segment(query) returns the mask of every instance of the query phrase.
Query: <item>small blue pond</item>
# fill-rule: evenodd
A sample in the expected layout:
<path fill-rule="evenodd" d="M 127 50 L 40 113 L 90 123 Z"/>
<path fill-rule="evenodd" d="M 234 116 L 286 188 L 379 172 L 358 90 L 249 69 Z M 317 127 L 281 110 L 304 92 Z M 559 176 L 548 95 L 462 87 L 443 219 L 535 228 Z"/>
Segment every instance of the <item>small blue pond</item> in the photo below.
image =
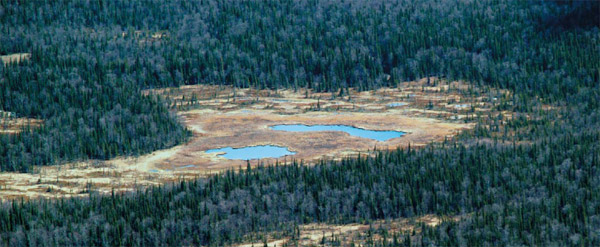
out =
<path fill-rule="evenodd" d="M 185 165 L 183 166 L 177 167 L 174 169 L 183 169 L 188 168 L 195 167 L 195 165 Z"/>
<path fill-rule="evenodd" d="M 340 131 L 345 132 L 353 136 L 371 139 L 379 141 L 387 141 L 387 140 L 400 137 L 406 133 L 398 131 L 388 131 L 368 130 L 346 125 L 311 125 L 313 126 L 305 125 L 299 125 L 277 125 L 269 127 L 274 130 L 297 132 L 324 131 Z"/>
<path fill-rule="evenodd" d="M 407 103 L 403 102 L 393 102 L 395 103 L 390 103 L 386 105 L 389 107 L 398 107 L 407 105 Z"/>
<path fill-rule="evenodd" d="M 229 147 L 217 149 L 211 149 L 206 151 L 206 153 L 223 153 L 218 155 L 220 156 L 229 159 L 249 160 L 253 159 L 272 158 L 278 158 L 287 155 L 292 155 L 296 153 L 289 151 L 286 147 L 282 147 L 270 145 L 263 145 L 261 146 L 255 146 L 240 148 L 233 148 Z"/>

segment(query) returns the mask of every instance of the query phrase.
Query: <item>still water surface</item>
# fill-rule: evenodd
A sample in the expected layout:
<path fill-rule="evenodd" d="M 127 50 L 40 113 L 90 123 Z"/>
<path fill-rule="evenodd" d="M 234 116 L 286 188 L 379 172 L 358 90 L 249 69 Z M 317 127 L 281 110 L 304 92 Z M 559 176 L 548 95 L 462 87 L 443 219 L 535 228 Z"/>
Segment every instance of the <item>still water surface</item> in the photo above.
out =
<path fill-rule="evenodd" d="M 226 148 L 213 149 L 207 150 L 206 153 L 220 153 L 219 156 L 229 159 L 250 160 L 254 159 L 271 158 L 277 158 L 282 157 L 288 155 L 292 155 L 296 153 L 288 150 L 288 148 L 284 147 L 277 146 L 271 145 L 263 145 L 259 146 L 253 146 L 240 148 L 224 147 Z"/>
<path fill-rule="evenodd" d="M 345 132 L 353 136 L 371 139 L 379 141 L 387 141 L 387 140 L 400 137 L 406 133 L 399 131 L 390 131 L 368 130 L 346 125 L 308 125 L 295 124 L 291 125 L 277 125 L 269 127 L 274 130 L 297 132 L 324 131 L 338 131 Z"/>

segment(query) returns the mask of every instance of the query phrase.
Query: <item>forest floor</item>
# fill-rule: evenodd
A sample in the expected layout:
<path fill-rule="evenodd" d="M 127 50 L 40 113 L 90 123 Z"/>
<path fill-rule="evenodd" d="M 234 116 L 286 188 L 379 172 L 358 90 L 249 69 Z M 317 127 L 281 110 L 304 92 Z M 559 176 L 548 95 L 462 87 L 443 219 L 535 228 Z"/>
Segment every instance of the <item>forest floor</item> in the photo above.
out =
<path fill-rule="evenodd" d="M 43 121 L 39 119 L 14 117 L 16 116 L 13 113 L 0 110 L 0 134 L 15 134 L 21 132 L 24 128 L 28 127 L 33 128 L 39 127 L 43 122 Z"/>
<path fill-rule="evenodd" d="M 0 110 L 0 134 L 15 134 L 20 132 L 24 127 L 28 126 L 32 128 L 36 128 L 42 124 L 42 120 L 38 119 L 28 118 L 16 117 L 14 113 L 4 111 Z M 16 54 L 2 55 L 0 56 L 0 60 L 5 66 L 10 63 L 18 63 L 24 60 L 30 59 L 31 55 L 30 53 L 14 53 Z"/>
<path fill-rule="evenodd" d="M 380 220 L 374 221 L 369 224 L 347 224 L 343 225 L 316 223 L 299 225 L 295 237 L 290 237 L 280 232 L 256 233 L 246 236 L 249 240 L 244 243 L 236 246 L 241 247 L 266 246 L 272 247 L 279 246 L 349 246 L 353 243 L 357 246 L 371 246 L 375 243 L 379 243 L 384 240 L 390 243 L 393 241 L 393 236 L 396 235 L 399 242 L 403 241 L 406 235 L 410 236 L 413 243 L 419 241 L 422 224 L 431 227 L 436 226 L 444 221 L 452 221 L 456 222 L 467 216 L 441 217 L 434 215 L 426 215 L 421 217 L 403 218 L 388 220 Z"/>
<path fill-rule="evenodd" d="M 339 158 L 372 152 L 375 148 L 379 150 L 410 146 L 417 147 L 451 138 L 464 130 L 474 128 L 477 117 L 486 116 L 497 105 L 508 101 L 512 97 L 508 91 L 499 90 L 479 89 L 462 82 L 447 82 L 432 78 L 402 83 L 396 88 L 384 88 L 374 91 L 357 92 L 352 90 L 343 94 L 318 93 L 302 90 L 259 90 L 201 85 L 188 86 L 144 91 L 150 95 L 159 95 L 175 111 L 193 135 L 187 143 L 138 157 L 120 157 L 105 161 L 94 160 L 47 167 L 38 167 L 36 173 L 0 173 L 0 198 L 7 199 L 18 197 L 49 197 L 85 195 L 90 190 L 101 192 L 120 191 L 129 191 L 140 186 L 161 184 L 213 174 L 224 170 L 246 167 L 247 161 L 227 159 L 205 150 L 231 146 L 235 148 L 259 145 L 274 145 L 287 147 L 297 154 L 278 159 L 264 159 L 260 161 L 265 164 L 284 163 L 294 159 L 309 162 L 325 158 Z M 343 124 L 371 130 L 393 130 L 407 132 L 404 136 L 383 142 L 351 136 L 343 132 L 310 132 L 298 133 L 272 130 L 268 127 L 280 124 Z M 511 112 L 500 112 L 507 117 L 511 117 Z M 259 161 L 252 160 L 251 165 L 257 165 Z"/>
<path fill-rule="evenodd" d="M 5 65 L 9 63 L 18 63 L 23 60 L 28 59 L 32 56 L 31 55 L 30 53 L 15 53 L 13 54 L 6 55 L 2 55 L 1 54 L 0 59 Z"/>

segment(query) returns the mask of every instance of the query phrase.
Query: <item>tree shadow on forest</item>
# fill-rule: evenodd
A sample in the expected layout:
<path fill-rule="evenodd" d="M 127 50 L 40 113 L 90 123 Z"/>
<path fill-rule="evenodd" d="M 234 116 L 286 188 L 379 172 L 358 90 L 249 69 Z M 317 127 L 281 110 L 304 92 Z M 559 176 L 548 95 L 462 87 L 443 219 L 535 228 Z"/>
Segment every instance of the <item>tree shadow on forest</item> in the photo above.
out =
<path fill-rule="evenodd" d="M 539 29 L 554 32 L 558 32 L 573 29 L 579 29 L 600 28 L 600 1 L 592 0 L 594 1 L 553 1 L 548 4 L 554 4 L 566 9 L 560 14 L 555 16 L 549 15 L 542 18 L 539 24 Z"/>

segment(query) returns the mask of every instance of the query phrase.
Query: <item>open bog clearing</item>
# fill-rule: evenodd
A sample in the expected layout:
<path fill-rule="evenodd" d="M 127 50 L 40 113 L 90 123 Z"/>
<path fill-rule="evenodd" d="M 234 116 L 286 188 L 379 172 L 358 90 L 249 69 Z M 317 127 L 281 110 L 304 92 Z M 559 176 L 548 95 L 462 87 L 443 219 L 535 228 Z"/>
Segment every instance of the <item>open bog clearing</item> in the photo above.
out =
<path fill-rule="evenodd" d="M 474 127 L 473 119 L 478 115 L 485 115 L 497 104 L 510 98 L 509 93 L 501 90 L 485 91 L 471 87 L 461 82 L 445 82 L 431 78 L 429 85 L 426 80 L 402 83 L 396 88 L 384 88 L 374 91 L 336 93 L 316 93 L 302 89 L 296 90 L 259 90 L 199 85 L 144 91 L 150 95 L 159 95 L 175 111 L 193 135 L 187 143 L 138 157 L 123 157 L 105 161 L 84 161 L 49 167 L 40 167 L 37 174 L 0 173 L 0 196 L 4 199 L 19 197 L 44 197 L 85 195 L 88 190 L 103 192 L 132 190 L 138 186 L 164 183 L 217 173 L 226 169 L 245 167 L 248 161 L 236 156 L 227 156 L 225 151 L 236 152 L 251 147 L 269 147 L 280 148 L 281 154 L 270 158 L 249 161 L 253 166 L 261 162 L 267 164 L 288 162 L 293 159 L 308 162 L 324 159 L 336 159 L 350 155 L 367 154 L 374 149 L 394 149 L 408 146 L 417 147 L 452 137 L 462 131 Z M 343 130 L 323 128 L 313 131 L 287 131 L 278 129 L 273 126 L 345 126 Z M 372 138 L 355 134 L 351 131 L 377 131 L 396 134 L 390 138 Z"/>
<path fill-rule="evenodd" d="M 421 227 L 423 225 L 434 227 L 444 222 L 457 222 L 471 215 L 466 214 L 449 217 L 441 217 L 434 215 L 426 215 L 418 217 L 406 218 L 401 218 L 390 220 L 379 220 L 375 221 L 370 224 L 357 224 L 359 223 L 339 225 L 333 224 L 315 223 L 299 225 L 297 229 L 297 233 L 295 237 L 286 237 L 280 232 L 274 232 L 254 234 L 246 235 L 247 243 L 240 244 L 234 246 L 241 247 L 266 246 L 271 247 L 286 246 L 372 246 L 374 242 L 382 242 L 384 239 L 388 244 L 392 243 L 394 234 L 396 234 L 401 242 L 404 236 L 409 235 L 413 243 L 420 241 Z"/>

